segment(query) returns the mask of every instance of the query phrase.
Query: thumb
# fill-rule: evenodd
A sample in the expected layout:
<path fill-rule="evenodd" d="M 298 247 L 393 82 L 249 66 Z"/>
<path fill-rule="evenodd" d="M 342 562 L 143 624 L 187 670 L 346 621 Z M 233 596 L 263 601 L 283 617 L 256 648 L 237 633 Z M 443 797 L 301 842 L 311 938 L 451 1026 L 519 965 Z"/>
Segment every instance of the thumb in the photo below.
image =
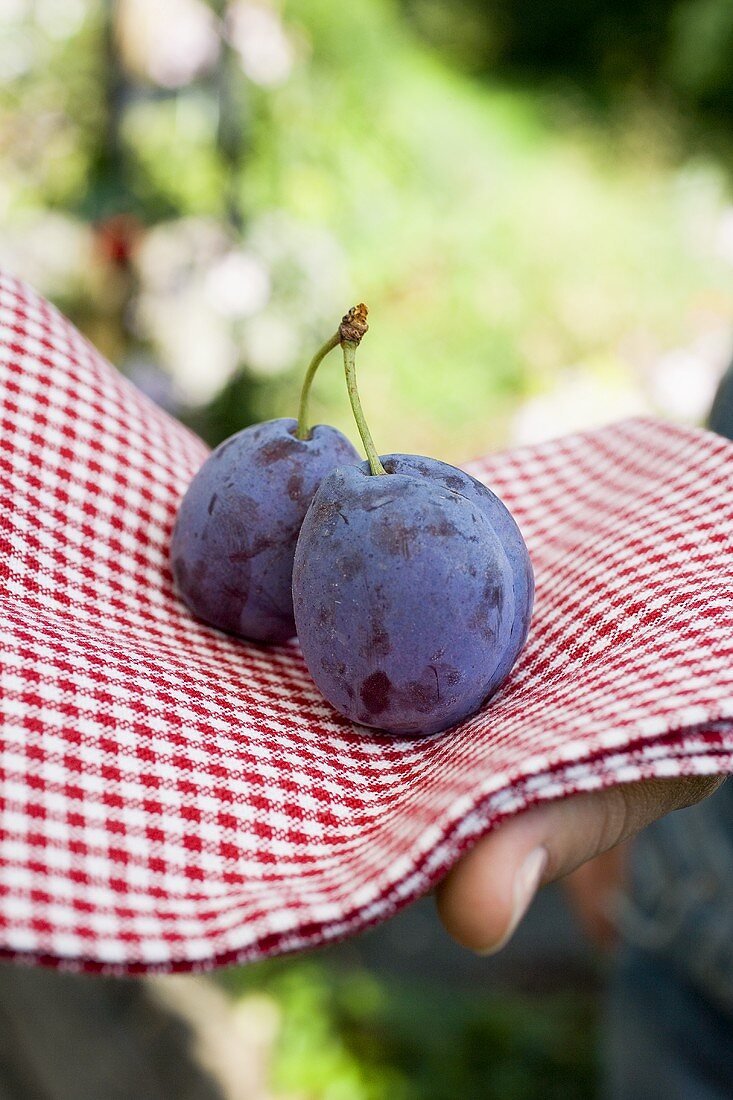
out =
<path fill-rule="evenodd" d="M 720 776 L 698 776 L 664 780 L 646 780 L 541 805 L 511 819 L 477 842 L 438 885 L 436 896 L 439 915 L 447 931 L 461 944 L 481 954 L 493 954 L 507 943 L 526 911 L 539 887 L 569 873 L 580 865 L 638 832 L 649 823 L 670 811 L 692 805 L 713 792 L 723 780 Z"/>

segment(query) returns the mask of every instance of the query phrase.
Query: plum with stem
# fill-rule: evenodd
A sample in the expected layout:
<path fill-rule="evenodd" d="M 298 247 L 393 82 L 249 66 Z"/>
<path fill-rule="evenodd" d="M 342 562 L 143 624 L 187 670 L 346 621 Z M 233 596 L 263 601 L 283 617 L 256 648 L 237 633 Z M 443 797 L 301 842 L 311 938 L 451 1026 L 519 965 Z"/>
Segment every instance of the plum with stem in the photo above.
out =
<path fill-rule="evenodd" d="M 524 540 L 509 510 L 491 491 L 463 471 L 429 457 L 397 454 L 378 457 L 359 401 L 354 364 L 363 316 L 355 311 L 341 333 L 348 390 L 368 461 L 335 469 L 324 478 L 306 514 L 297 543 L 293 573 L 294 616 L 304 659 L 317 687 L 336 710 L 352 721 L 400 736 L 418 736 L 439 732 L 473 714 L 505 681 L 527 637 L 534 596 L 534 574 Z"/>
<path fill-rule="evenodd" d="M 323 477 L 336 466 L 360 461 L 358 453 L 345 435 L 327 425 L 308 426 L 308 399 L 311 385 L 321 360 L 341 342 L 338 331 L 319 349 L 309 365 L 302 388 L 298 419 L 277 419 L 250 426 L 221 443 L 199 469 L 181 501 L 171 539 L 170 558 L 177 591 L 191 610 L 201 619 L 225 631 L 259 642 L 271 643 L 284 642 L 295 633 L 291 583 L 295 546 L 304 515 Z"/>

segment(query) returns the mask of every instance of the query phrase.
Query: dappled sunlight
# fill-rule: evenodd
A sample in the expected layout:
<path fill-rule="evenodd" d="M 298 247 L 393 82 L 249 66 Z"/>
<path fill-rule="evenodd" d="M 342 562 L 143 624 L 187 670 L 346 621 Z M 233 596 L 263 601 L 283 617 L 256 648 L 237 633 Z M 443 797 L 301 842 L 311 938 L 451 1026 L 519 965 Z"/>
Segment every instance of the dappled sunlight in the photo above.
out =
<path fill-rule="evenodd" d="M 652 140 L 649 157 L 639 157 L 640 141 L 605 131 L 576 111 L 564 127 L 556 125 L 552 95 L 480 85 L 427 54 L 386 4 L 355 3 L 325 15 L 313 0 L 290 3 L 281 18 L 267 5 L 235 2 L 221 27 L 201 0 L 172 0 L 141 17 L 136 0 L 124 0 L 118 20 L 124 94 L 118 114 L 120 178 L 90 175 L 90 136 L 101 120 L 101 103 L 81 113 L 74 108 L 94 87 L 93 47 L 100 32 L 101 6 L 56 24 L 44 5 L 18 5 L 4 16 L 10 40 L 27 43 L 32 94 L 19 77 L 0 113 L 0 142 L 11 167 L 0 194 L 0 244 L 6 263 L 59 301 L 123 368 L 141 353 L 174 378 L 188 406 L 204 405 L 241 371 L 258 380 L 256 406 L 231 407 L 231 428 L 256 416 L 290 414 L 297 397 L 297 372 L 354 297 L 369 301 L 373 326 L 363 352 L 363 395 L 380 449 L 429 452 L 454 462 L 493 447 L 643 411 L 689 422 L 701 418 L 731 348 L 726 335 L 733 308 L 733 257 L 727 184 L 713 162 L 675 165 L 654 122 L 640 109 L 633 126 Z M 337 371 L 325 369 L 315 390 L 319 418 L 352 433 Z M 138 231 L 90 259 L 90 233 L 105 233 L 106 210 L 116 204 L 130 210 Z M 242 81 L 222 121 L 214 67 L 222 49 L 229 50 Z M 70 88 L 63 85 L 71 49 L 86 51 Z M 177 32 L 159 49 L 160 19 L 172 20 Z M 342 41 L 359 38 L 358 67 Z M 234 150 L 221 128 L 238 127 Z"/>

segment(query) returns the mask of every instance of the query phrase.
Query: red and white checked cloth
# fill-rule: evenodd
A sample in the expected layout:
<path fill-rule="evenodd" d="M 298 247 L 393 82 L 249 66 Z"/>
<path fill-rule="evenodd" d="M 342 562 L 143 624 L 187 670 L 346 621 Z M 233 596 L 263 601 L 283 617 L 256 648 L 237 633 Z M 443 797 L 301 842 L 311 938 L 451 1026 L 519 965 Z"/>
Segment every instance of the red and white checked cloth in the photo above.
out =
<path fill-rule="evenodd" d="M 535 802 L 645 777 L 733 771 L 733 445 L 708 433 L 640 419 L 479 460 L 467 468 L 501 494 L 523 527 L 538 579 L 536 609 L 528 644 L 507 685 L 481 714 L 441 737 L 402 742 L 360 732 L 334 713 L 310 682 L 295 643 L 268 650 L 234 640 L 196 622 L 174 595 L 166 551 L 177 502 L 206 453 L 204 445 L 139 394 L 42 298 L 11 277 L 0 279 L 0 588 L 1 730 L 0 948 L 6 956 L 107 971 L 184 970 L 229 963 L 320 944 L 380 921 L 427 890 L 480 834 Z"/>

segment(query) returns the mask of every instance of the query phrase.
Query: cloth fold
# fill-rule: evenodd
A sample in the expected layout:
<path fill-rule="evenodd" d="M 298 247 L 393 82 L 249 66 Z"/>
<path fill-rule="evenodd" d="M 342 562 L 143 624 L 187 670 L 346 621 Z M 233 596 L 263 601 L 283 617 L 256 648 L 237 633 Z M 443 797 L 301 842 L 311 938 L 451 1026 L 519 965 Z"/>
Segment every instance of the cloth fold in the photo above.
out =
<path fill-rule="evenodd" d="M 480 713 L 447 733 L 423 740 L 396 740 L 354 727 L 331 710 L 312 684 L 295 642 L 269 649 L 234 639 L 196 621 L 174 595 L 167 545 L 179 498 L 207 453 L 204 444 L 133 389 L 56 310 L 23 283 L 0 276 L 0 675 L 2 679 L 0 754 L 0 950 L 9 957 L 113 973 L 199 969 L 322 944 L 384 919 L 429 889 L 479 835 L 538 801 L 643 778 L 733 771 L 733 445 L 709 432 L 638 419 L 477 460 L 465 467 L 503 498 L 521 526 L 535 566 L 537 595 L 530 638 L 508 682 Z"/>

